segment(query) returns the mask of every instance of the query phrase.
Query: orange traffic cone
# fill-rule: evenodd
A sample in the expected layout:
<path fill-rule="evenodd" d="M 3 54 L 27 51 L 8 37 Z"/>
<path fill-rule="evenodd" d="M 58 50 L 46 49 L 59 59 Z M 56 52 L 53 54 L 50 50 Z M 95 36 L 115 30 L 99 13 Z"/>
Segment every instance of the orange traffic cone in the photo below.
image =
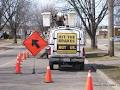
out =
<path fill-rule="evenodd" d="M 53 82 L 52 79 L 50 68 L 50 66 L 47 66 L 47 70 L 45 76 L 45 82 L 48 83 L 52 83 Z"/>
<path fill-rule="evenodd" d="M 22 61 L 23 59 L 23 53 L 20 53 L 20 57 Z"/>
<path fill-rule="evenodd" d="M 17 61 L 20 63 L 22 59 L 20 58 L 22 58 L 21 53 L 18 53 L 16 60 Z"/>
<path fill-rule="evenodd" d="M 16 74 L 20 74 L 21 73 L 21 69 L 19 61 L 17 61 L 16 64 Z"/>
<path fill-rule="evenodd" d="M 91 72 L 89 69 L 87 80 L 86 86 L 86 90 L 93 90 L 93 82 Z"/>
<path fill-rule="evenodd" d="M 20 74 L 21 73 L 21 69 L 20 64 L 21 60 L 20 56 L 17 56 L 16 65 L 16 74 Z"/>
<path fill-rule="evenodd" d="M 26 60 L 26 54 L 27 53 L 23 52 L 23 60 Z"/>

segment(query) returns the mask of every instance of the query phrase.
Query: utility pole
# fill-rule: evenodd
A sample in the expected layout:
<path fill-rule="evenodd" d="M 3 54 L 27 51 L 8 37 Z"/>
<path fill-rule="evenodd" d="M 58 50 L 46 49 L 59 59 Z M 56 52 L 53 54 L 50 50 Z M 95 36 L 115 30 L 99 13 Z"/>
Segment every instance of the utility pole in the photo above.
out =
<path fill-rule="evenodd" d="M 114 7 L 113 6 L 114 0 L 108 0 L 108 35 L 109 43 L 108 52 L 109 56 L 112 56 L 110 57 L 114 56 L 114 21 L 113 12 L 114 8 L 113 10 Z"/>

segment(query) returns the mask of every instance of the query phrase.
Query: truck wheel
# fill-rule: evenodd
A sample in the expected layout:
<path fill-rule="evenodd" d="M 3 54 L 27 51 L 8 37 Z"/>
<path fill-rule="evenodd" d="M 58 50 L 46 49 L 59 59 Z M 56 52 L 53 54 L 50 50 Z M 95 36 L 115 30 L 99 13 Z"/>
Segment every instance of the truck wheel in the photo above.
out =
<path fill-rule="evenodd" d="M 80 65 L 80 70 L 84 70 L 84 62 L 81 62 Z"/>
<path fill-rule="evenodd" d="M 49 62 L 50 69 L 53 70 L 53 62 Z"/>
<path fill-rule="evenodd" d="M 59 68 L 60 72 L 62 70 L 61 63 L 61 62 L 58 63 Z"/>

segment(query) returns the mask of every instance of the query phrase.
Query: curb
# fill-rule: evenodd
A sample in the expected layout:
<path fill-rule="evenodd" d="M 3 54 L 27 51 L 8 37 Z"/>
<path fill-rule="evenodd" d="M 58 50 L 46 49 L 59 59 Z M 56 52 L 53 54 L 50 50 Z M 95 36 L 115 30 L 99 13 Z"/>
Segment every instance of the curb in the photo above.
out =
<path fill-rule="evenodd" d="M 101 71 L 102 70 L 97 69 L 97 71 L 96 72 L 101 75 L 105 80 L 106 78 L 106 80 L 114 89 L 115 90 L 120 90 L 120 85 L 118 84 L 114 81 L 109 78 L 106 74 Z"/>

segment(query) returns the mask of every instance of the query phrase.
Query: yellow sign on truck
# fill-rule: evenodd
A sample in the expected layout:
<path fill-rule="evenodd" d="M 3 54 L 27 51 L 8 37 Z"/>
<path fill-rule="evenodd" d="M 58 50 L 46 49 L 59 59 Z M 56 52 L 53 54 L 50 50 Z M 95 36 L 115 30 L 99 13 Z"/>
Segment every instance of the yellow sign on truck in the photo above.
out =
<path fill-rule="evenodd" d="M 75 33 L 57 33 L 57 53 L 64 54 L 73 54 L 77 53 L 77 34 Z"/>

